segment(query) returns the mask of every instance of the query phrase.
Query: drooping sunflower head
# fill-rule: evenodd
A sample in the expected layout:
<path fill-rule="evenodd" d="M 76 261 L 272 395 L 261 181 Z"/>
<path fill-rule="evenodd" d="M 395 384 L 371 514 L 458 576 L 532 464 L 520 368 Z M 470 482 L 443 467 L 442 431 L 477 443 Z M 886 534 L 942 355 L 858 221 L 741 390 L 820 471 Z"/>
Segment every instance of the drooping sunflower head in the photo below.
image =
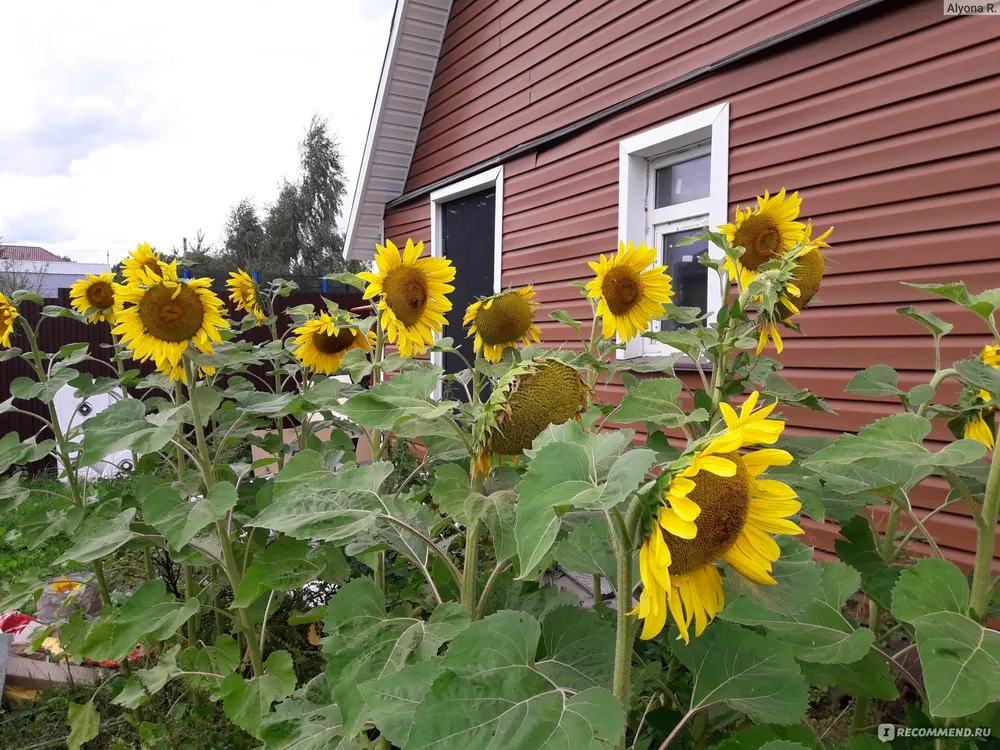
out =
<path fill-rule="evenodd" d="M 449 283 L 455 278 L 455 268 L 447 258 L 421 257 L 424 242 L 415 243 L 409 238 L 402 253 L 390 240 L 383 246 L 377 245 L 375 260 L 378 272 L 363 272 L 357 275 L 368 283 L 363 299 L 379 298 L 380 321 L 390 343 L 398 343 L 400 353 L 404 358 L 423 353 L 428 345 L 433 343 L 435 333 L 439 333 L 445 323 L 445 314 L 453 307 L 446 295 L 455 289 Z"/>
<path fill-rule="evenodd" d="M 833 231 L 832 227 L 815 239 L 811 238 L 812 229 L 811 224 L 806 227 L 802 244 L 802 251 L 794 258 L 795 268 L 791 281 L 775 312 L 783 321 L 805 309 L 814 298 L 822 283 L 825 271 L 825 257 L 821 249 L 830 247 L 825 241 Z"/>
<path fill-rule="evenodd" d="M 618 336 L 627 341 L 632 339 L 647 328 L 652 320 L 661 317 L 664 312 L 664 306 L 673 298 L 672 279 L 666 272 L 666 266 L 652 266 L 656 259 L 656 249 L 641 244 L 637 247 L 632 243 L 619 242 L 618 253 L 609 259 L 602 253 L 599 261 L 587 263 L 597 276 L 585 286 L 590 298 L 598 300 L 596 314 L 602 317 L 602 335 L 608 339 Z"/>
<path fill-rule="evenodd" d="M 756 208 L 737 209 L 735 223 L 722 225 L 718 228 L 728 239 L 731 246 L 744 248 L 745 252 L 740 259 L 741 264 L 751 270 L 755 270 L 762 264 L 791 249 L 801 241 L 806 225 L 797 220 L 802 201 L 797 192 L 787 197 L 783 189 L 772 197 L 766 191 L 763 197 L 757 197 L 758 204 Z"/>
<path fill-rule="evenodd" d="M 237 310 L 242 310 L 256 318 L 258 322 L 263 320 L 266 316 L 259 296 L 257 286 L 252 277 L 242 269 L 237 269 L 235 273 L 230 273 L 230 277 L 226 283 L 230 291 L 230 299 L 235 305 Z"/>
<path fill-rule="evenodd" d="M 112 333 L 122 336 L 122 342 L 133 350 L 135 358 L 140 361 L 153 359 L 159 368 L 172 367 L 180 363 L 189 345 L 193 345 L 204 353 L 212 353 L 212 343 L 221 343 L 220 329 L 229 328 L 229 322 L 222 317 L 223 302 L 211 289 L 211 278 L 188 280 L 161 280 L 149 285 L 123 287 L 122 294 L 124 302 L 129 303 L 117 317 L 117 324 Z"/>
<path fill-rule="evenodd" d="M 122 272 L 128 285 L 142 284 L 149 285 L 162 280 L 177 281 L 177 274 L 176 261 L 167 264 L 152 248 L 149 243 L 144 242 L 139 244 L 122 263 Z"/>
<path fill-rule="evenodd" d="M 504 348 L 517 348 L 519 342 L 528 345 L 541 340 L 541 330 L 534 321 L 537 303 L 533 301 L 536 295 L 530 285 L 522 288 L 505 292 L 474 302 L 468 308 L 462 323 L 470 328 L 468 333 L 475 336 L 474 349 L 476 353 L 482 351 L 485 359 L 492 363 L 500 363 Z"/>
<path fill-rule="evenodd" d="M 6 348 L 10 348 L 10 340 L 13 333 L 16 319 L 20 316 L 13 303 L 9 301 L 4 294 L 0 291 L 0 346 Z"/>
<path fill-rule="evenodd" d="M 356 328 L 339 324 L 327 312 L 322 312 L 318 318 L 308 321 L 294 330 L 297 335 L 294 341 L 294 353 L 303 366 L 315 372 L 332 375 L 340 369 L 344 355 L 353 348 L 369 352 L 373 350 L 375 337 L 373 332 L 365 334 Z"/>
<path fill-rule="evenodd" d="M 966 414 L 962 437 L 979 441 L 989 450 L 993 450 L 995 446 L 995 407 L 989 405 L 993 400 L 993 396 L 984 389 L 979 389 L 973 402 L 976 409 L 972 414 Z M 980 353 L 981 362 L 1000 370 L 1000 345 L 986 345 Z"/>
<path fill-rule="evenodd" d="M 123 309 L 122 286 L 116 283 L 114 275 L 108 271 L 100 274 L 89 274 L 84 278 L 77 281 L 70 289 L 70 299 L 72 307 L 82 314 L 88 317 L 90 323 L 108 322 L 113 325 L 116 321 L 116 317 Z"/>
<path fill-rule="evenodd" d="M 645 620 L 641 638 L 648 639 L 658 634 L 666 624 L 668 610 L 678 626 L 681 638 L 688 641 L 691 622 L 698 636 L 724 606 L 722 579 L 715 564 L 724 560 L 738 573 L 760 584 L 775 584 L 770 572 L 781 551 L 770 534 L 801 534 L 801 529 L 787 518 L 800 510 L 794 491 L 781 481 L 760 478 L 769 467 L 789 464 L 793 457 L 783 450 L 765 449 L 739 454 L 738 449 L 776 441 L 784 427 L 784 421 L 767 419 L 774 405 L 753 412 L 758 398 L 753 392 L 738 414 L 726 404 L 723 410 L 727 430 L 696 452 L 689 465 L 671 476 L 662 503 L 653 518 L 640 554 L 640 571 L 645 588 L 634 612 Z"/>
<path fill-rule="evenodd" d="M 590 389 L 577 369 L 558 360 L 538 359 L 512 368 L 500 381 L 488 401 L 481 423 L 477 427 L 476 443 L 479 451 L 474 470 L 477 475 L 488 475 L 493 455 L 512 457 L 516 460 L 548 426 L 562 424 L 571 419 L 577 419 L 589 405 Z"/>

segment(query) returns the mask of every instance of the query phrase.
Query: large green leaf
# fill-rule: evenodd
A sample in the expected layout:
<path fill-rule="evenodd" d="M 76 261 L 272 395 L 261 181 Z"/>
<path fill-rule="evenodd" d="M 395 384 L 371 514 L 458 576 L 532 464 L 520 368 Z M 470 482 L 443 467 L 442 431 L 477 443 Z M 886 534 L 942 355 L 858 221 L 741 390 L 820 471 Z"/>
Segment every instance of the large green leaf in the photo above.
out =
<path fill-rule="evenodd" d="M 55 564 L 72 561 L 86 563 L 105 556 L 128 543 L 135 535 L 130 526 L 136 513 L 136 508 L 128 508 L 118 513 L 119 503 L 106 502 L 82 522 L 74 535 L 74 543 L 72 547 L 55 560 Z"/>
<path fill-rule="evenodd" d="M 849 663 L 860 660 L 870 649 L 875 638 L 869 628 L 855 628 L 841 613 L 845 601 L 857 591 L 860 583 L 860 573 L 846 564 L 819 562 L 823 582 L 813 593 L 813 600 L 799 613 L 779 614 L 745 598 L 737 599 L 728 603 L 721 616 L 730 621 L 752 626 L 764 626 L 769 634 L 795 647 L 795 658 L 804 661 L 830 663 Z"/>
<path fill-rule="evenodd" d="M 484 612 L 490 614 L 506 610 L 523 611 L 541 621 L 550 612 L 562 606 L 579 606 L 579 599 L 575 594 L 556 586 L 539 586 L 536 582 L 517 580 L 509 570 L 498 576 Z"/>
<path fill-rule="evenodd" d="M 755 721 L 788 724 L 800 722 L 808 707 L 808 691 L 794 658 L 794 650 L 790 644 L 780 643 L 730 623 L 716 621 L 688 644 L 678 641 L 673 644 L 674 653 L 694 675 L 694 686 L 690 706 L 691 711 L 704 710 L 721 703 L 746 714 Z"/>
<path fill-rule="evenodd" d="M 85 744 L 99 735 L 100 717 L 91 700 L 85 704 L 70 703 L 68 707 L 68 722 L 71 731 L 67 741 L 67 747 L 71 750 L 82 750 Z"/>
<path fill-rule="evenodd" d="M 209 645 L 186 648 L 181 654 L 179 664 L 185 672 L 198 672 L 203 674 L 197 675 L 185 674 L 186 680 L 209 691 L 213 700 L 221 700 L 221 694 L 217 694 L 221 687 L 222 679 L 239 667 L 241 659 L 240 644 L 233 636 L 222 634 L 217 637 L 213 645 Z M 222 678 L 205 675 L 222 675 Z"/>
<path fill-rule="evenodd" d="M 17 432 L 10 432 L 0 439 L 0 475 L 6 473 L 12 466 L 25 464 L 39 460 L 47 455 L 55 445 L 55 440 L 46 440 L 36 444 L 34 439 L 23 440 Z"/>
<path fill-rule="evenodd" d="M 894 369 L 885 365 L 878 364 L 857 373 L 848 384 L 845 389 L 849 392 L 871 397 L 880 396 L 898 396 L 901 392 L 898 386 L 898 374 Z"/>
<path fill-rule="evenodd" d="M 248 607 L 261 596 L 271 590 L 289 590 L 298 588 L 320 577 L 324 569 L 323 561 L 314 559 L 310 553 L 309 543 L 304 540 L 299 540 L 283 536 L 257 555 L 243 577 L 232 603 L 230 607 L 237 608 Z"/>
<path fill-rule="evenodd" d="M 10 394 L 16 398 L 25 400 L 38 399 L 47 404 L 53 400 L 58 391 L 79 376 L 79 372 L 70 367 L 55 367 L 46 381 L 39 382 L 26 377 L 15 378 L 10 384 Z"/>
<path fill-rule="evenodd" d="M 82 626 L 69 643 L 64 640 L 64 644 L 72 653 L 98 661 L 109 659 L 120 660 L 130 653 L 140 639 L 147 636 L 157 640 L 168 640 L 183 623 L 198 613 L 200 607 L 197 599 L 179 602 L 169 595 L 162 580 L 154 579 L 143 584 L 129 599 L 123 607 Z"/>
<path fill-rule="evenodd" d="M 876 546 L 876 540 L 866 519 L 860 515 L 840 525 L 840 535 L 845 538 L 835 540 L 835 550 L 840 560 L 855 568 L 861 575 L 861 589 L 876 601 L 885 609 L 889 609 L 891 593 L 901 570 L 900 566 L 892 566 L 885 562 Z"/>
<path fill-rule="evenodd" d="M 528 470 L 518 487 L 519 497 L 515 534 L 522 575 L 532 575 L 555 541 L 560 525 L 560 513 L 571 508 L 586 510 L 608 510 L 624 500 L 637 488 L 655 459 L 655 452 L 645 449 L 624 451 L 631 438 L 629 431 L 601 434 L 588 434 L 574 421 L 562 426 L 562 441 L 549 442 L 537 448 Z"/>
<path fill-rule="evenodd" d="M 257 736 L 264 718 L 270 712 L 272 704 L 289 696 L 295 690 L 296 678 L 291 656 L 287 651 L 277 651 L 270 654 L 264 664 L 264 674 L 246 680 L 239 674 L 229 674 L 222 683 L 223 706 L 226 716 L 235 724 L 252 735 Z"/>
<path fill-rule="evenodd" d="M 800 726 L 765 725 L 750 728 L 732 735 L 713 747 L 712 750 L 758 750 L 775 741 L 788 741 L 792 744 L 812 748 L 818 747 L 815 733 L 806 727 Z"/>
<path fill-rule="evenodd" d="M 781 557 L 773 563 L 771 575 L 777 583 L 771 585 L 759 584 L 733 571 L 728 571 L 724 581 L 727 601 L 739 595 L 766 609 L 783 614 L 802 613 L 814 599 L 814 594 L 821 584 L 822 573 L 813 558 L 813 550 L 790 537 L 782 536 L 777 541 L 781 549 Z"/>
<path fill-rule="evenodd" d="M 227 482 L 219 482 L 213 486 L 206 497 L 186 501 L 172 485 L 163 485 L 150 492 L 143 502 L 143 519 L 164 535 L 174 551 L 179 550 L 198 535 L 206 526 L 225 517 L 229 510 L 235 507 L 238 501 L 235 487 Z"/>
<path fill-rule="evenodd" d="M 606 750 L 618 742 L 624 729 L 624 719 L 620 702 L 605 688 L 590 688 L 571 696 L 556 683 L 537 669 L 535 662 L 541 631 L 538 622 L 524 613 L 504 611 L 473 624 L 454 640 L 442 663 L 445 672 L 436 679 L 416 710 L 406 747 L 413 750 L 496 750 L 503 748 L 510 750 Z"/>
<path fill-rule="evenodd" d="M 943 284 L 923 284 L 902 282 L 908 286 L 925 291 L 952 301 L 973 312 L 989 324 L 995 310 L 1000 304 L 1000 290 L 995 289 L 986 291 L 977 295 L 969 295 L 964 282 L 955 282 Z"/>
<path fill-rule="evenodd" d="M 435 479 L 431 495 L 441 511 L 455 519 L 461 525 L 469 527 L 482 517 L 485 509 L 484 496 L 480 493 L 473 491 L 469 474 L 464 468 L 457 464 L 442 464 L 435 473 Z"/>
<path fill-rule="evenodd" d="M 332 694 L 324 675 L 320 674 L 294 693 L 291 697 L 276 705 L 274 712 L 265 717 L 258 734 L 268 750 L 361 750 L 362 746 L 352 739 L 344 737 L 339 710 L 333 702 Z"/>
<path fill-rule="evenodd" d="M 810 684 L 837 686 L 857 698 L 864 697 L 890 701 L 898 698 L 898 690 L 886 660 L 878 653 L 871 651 L 861 659 L 849 664 L 836 664 L 804 663 L 800 664 L 803 675 Z"/>
<path fill-rule="evenodd" d="M 379 488 L 392 471 L 392 465 L 384 462 L 362 467 L 349 467 L 337 472 L 322 467 L 320 454 L 307 450 L 297 455 L 277 478 L 273 502 L 254 518 L 248 525 L 272 529 L 300 539 L 316 539 L 335 542 L 344 542 L 374 526 L 377 515 L 385 510 L 379 494 Z M 291 468 L 294 473 L 286 475 Z"/>
<path fill-rule="evenodd" d="M 182 417 L 181 409 L 172 409 L 147 417 L 144 401 L 129 398 L 117 401 L 83 423 L 82 456 L 82 466 L 88 466 L 99 462 L 112 453 L 128 450 L 141 454 L 157 451 L 164 447 L 176 433 Z"/>
<path fill-rule="evenodd" d="M 955 368 L 965 381 L 978 388 L 986 390 L 996 398 L 1000 398 L 1000 370 L 984 363 L 980 358 L 976 358 L 955 363 Z"/>
<path fill-rule="evenodd" d="M 877 459 L 898 461 L 906 465 L 923 467 L 956 466 L 979 460 L 985 454 L 985 446 L 974 440 L 959 440 L 936 452 L 927 450 L 922 443 L 930 432 L 931 426 L 930 420 L 912 413 L 900 413 L 881 419 L 863 428 L 857 435 L 843 434 L 831 445 L 819 451 L 804 462 L 806 467 L 816 470 L 827 464 L 849 464 L 862 459 Z"/>
<path fill-rule="evenodd" d="M 170 681 L 180 675 L 182 670 L 178 667 L 176 662 L 180 649 L 180 645 L 175 645 L 160 656 L 156 664 L 149 668 L 136 670 L 113 701 L 114 704 L 133 709 L 148 701 L 149 696 L 154 695 L 164 688 Z"/>
<path fill-rule="evenodd" d="M 708 413 L 703 409 L 696 409 L 690 414 L 686 413 L 680 403 L 679 398 L 683 386 L 679 379 L 673 378 L 651 378 L 633 381 L 619 407 L 615 412 L 615 420 L 622 423 L 641 422 L 651 422 L 666 428 L 676 428 L 688 423 L 708 420 Z"/>
<path fill-rule="evenodd" d="M 414 713 L 436 679 L 444 670 L 439 660 L 413 663 L 387 676 L 361 684 L 360 690 L 375 723 L 381 733 L 398 747 L 406 747 L 412 726 Z"/>
<path fill-rule="evenodd" d="M 555 560 L 567 570 L 594 575 L 600 575 L 610 582 L 613 587 L 617 585 L 617 566 L 606 520 L 596 517 L 572 531 L 555 549 Z"/>
<path fill-rule="evenodd" d="M 396 673 L 408 664 L 427 660 L 435 656 L 441 645 L 452 638 L 468 624 L 468 615 L 454 604 L 440 605 L 428 621 L 407 617 L 390 616 L 386 612 L 384 595 L 369 578 L 350 581 L 335 594 L 328 607 L 325 630 L 329 635 L 324 647 L 327 657 L 327 671 L 342 718 L 346 734 L 353 735 L 371 718 L 371 709 L 360 686 L 367 682 L 384 678 Z"/>
<path fill-rule="evenodd" d="M 561 687 L 582 691 L 592 687 L 602 687 L 612 684 L 614 665 L 615 635 L 613 627 L 593 612 L 570 606 L 562 606 L 548 613 L 542 623 L 542 654 L 535 668 Z"/>
<path fill-rule="evenodd" d="M 919 311 L 911 306 L 897 308 L 897 313 L 910 318 L 926 328 L 937 340 L 952 331 L 954 326 L 933 313 L 925 311 Z"/>
<path fill-rule="evenodd" d="M 439 367 L 405 371 L 385 382 L 353 396 L 336 410 L 367 428 L 390 429 L 399 421 L 412 418 L 427 419 L 437 419 L 451 411 L 457 404 L 451 401 L 434 401 L 431 396 L 437 386 L 442 371 Z"/>
<path fill-rule="evenodd" d="M 962 572 L 951 562 L 928 558 L 908 567 L 901 573 L 892 597 L 892 611 L 895 616 L 916 626 L 916 640 L 932 715 L 940 717 L 961 717 L 974 713 L 993 701 L 1000 700 L 1000 633 L 982 626 L 967 615 L 969 600 L 968 585 Z"/>

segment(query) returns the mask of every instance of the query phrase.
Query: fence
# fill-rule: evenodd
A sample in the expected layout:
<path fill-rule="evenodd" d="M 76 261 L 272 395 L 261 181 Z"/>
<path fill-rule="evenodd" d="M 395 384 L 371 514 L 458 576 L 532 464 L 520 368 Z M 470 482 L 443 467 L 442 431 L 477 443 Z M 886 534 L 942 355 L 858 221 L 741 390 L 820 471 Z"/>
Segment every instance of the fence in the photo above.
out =
<path fill-rule="evenodd" d="M 55 352 L 67 343 L 88 342 L 90 355 L 111 365 L 112 343 L 110 328 L 107 324 L 89 325 L 65 317 L 53 317 L 46 320 L 40 328 L 39 345 L 43 352 Z M 325 309 L 323 298 L 336 302 L 341 308 L 352 309 L 364 304 L 360 292 L 352 288 L 330 282 L 328 294 L 299 290 L 286 297 L 276 299 L 275 305 L 278 316 L 278 330 L 284 332 L 292 320 L 283 312 L 288 308 L 304 304 L 314 304 L 318 310 Z M 23 441 L 39 433 L 40 422 L 26 415 L 8 412 L 0 415 L 0 438 L 10 432 L 17 432 Z M 0 363 L 0 402 L 9 397 L 11 384 L 18 377 L 34 377 L 31 369 L 22 359 L 12 359 Z M 39 321 L 42 307 L 26 301 L 19 308 L 19 312 L 32 327 Z M 253 343 L 263 343 L 271 338 L 267 328 L 257 327 L 239 335 L 241 339 Z M 87 361 L 76 365 L 77 369 L 95 376 L 113 374 L 105 364 Z M 47 406 L 38 400 L 18 401 L 17 406 L 23 410 L 47 416 Z M 69 289 L 60 289 L 58 297 L 45 299 L 43 304 L 69 307 Z M 23 335 L 17 327 L 10 345 L 24 349 L 28 348 Z M 152 362 L 129 365 L 139 368 L 144 375 L 153 372 Z M 259 367 L 254 374 L 264 376 L 269 367 Z M 39 439 L 44 439 L 45 434 L 38 434 Z"/>

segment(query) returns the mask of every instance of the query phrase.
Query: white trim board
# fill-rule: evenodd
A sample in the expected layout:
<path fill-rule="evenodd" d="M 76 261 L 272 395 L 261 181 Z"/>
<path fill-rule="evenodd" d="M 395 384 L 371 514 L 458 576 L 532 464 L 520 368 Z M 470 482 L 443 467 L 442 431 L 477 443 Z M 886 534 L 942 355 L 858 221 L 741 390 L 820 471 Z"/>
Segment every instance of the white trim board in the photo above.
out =
<path fill-rule="evenodd" d="M 619 141 L 619 166 L 618 241 L 646 242 L 650 227 L 651 197 L 648 193 L 650 160 L 707 141 L 711 141 L 710 180 L 709 198 L 699 201 L 699 211 L 707 214 L 710 229 L 726 223 L 728 215 L 729 122 L 730 106 L 726 102 L 667 123 Z M 671 350 L 666 346 L 639 336 L 617 351 L 617 359 L 664 354 Z M 708 284 L 707 301 L 709 312 L 717 311 L 721 303 L 721 290 L 711 277 Z M 709 254 L 715 260 L 724 256 L 721 249 L 710 243 Z"/>
<path fill-rule="evenodd" d="M 503 187 L 503 166 L 501 165 L 432 192 L 430 198 L 431 238 L 431 257 L 442 257 L 443 245 L 442 229 L 443 225 L 441 214 L 443 204 L 461 197 L 492 188 L 495 192 L 493 282 L 493 292 L 498 293 L 501 289 L 502 259 Z M 431 352 L 431 362 L 442 367 L 443 357 L 441 352 Z M 441 387 L 440 382 L 434 394 L 435 399 L 441 398 Z"/>

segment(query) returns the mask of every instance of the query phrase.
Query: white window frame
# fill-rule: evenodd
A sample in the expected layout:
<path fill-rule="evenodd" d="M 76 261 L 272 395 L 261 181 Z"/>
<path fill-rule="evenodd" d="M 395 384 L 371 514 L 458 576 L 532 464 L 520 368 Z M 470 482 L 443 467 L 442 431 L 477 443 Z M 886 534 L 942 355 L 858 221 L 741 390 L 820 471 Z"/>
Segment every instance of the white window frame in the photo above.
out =
<path fill-rule="evenodd" d="M 658 259 L 662 258 L 659 238 L 654 232 L 666 224 L 684 226 L 688 221 L 697 220 L 712 228 L 727 222 L 728 212 L 729 122 L 729 103 L 725 102 L 625 139 L 619 142 L 619 190 L 618 241 L 646 242 L 657 247 Z M 709 197 L 659 209 L 654 208 L 656 168 L 702 155 L 710 151 Z M 667 345 L 639 336 L 617 350 L 617 359 L 667 355 L 676 351 Z M 716 314 L 722 303 L 719 284 L 709 277 L 707 293 L 708 314 Z M 725 256 L 722 249 L 709 242 L 709 257 L 719 260 Z M 655 321 L 651 330 L 658 330 L 659 323 Z"/>
<path fill-rule="evenodd" d="M 443 204 L 465 196 L 493 188 L 495 193 L 493 277 L 493 292 L 498 293 L 501 288 L 502 256 L 503 185 L 503 165 L 477 174 L 432 192 L 430 196 L 431 240 L 431 256 L 435 258 L 443 257 Z M 431 360 L 434 365 L 443 366 L 443 356 L 441 352 L 431 352 Z M 442 391 L 440 381 L 433 395 L 434 399 L 440 399 Z M 460 334 L 454 338 L 461 338 Z"/>

